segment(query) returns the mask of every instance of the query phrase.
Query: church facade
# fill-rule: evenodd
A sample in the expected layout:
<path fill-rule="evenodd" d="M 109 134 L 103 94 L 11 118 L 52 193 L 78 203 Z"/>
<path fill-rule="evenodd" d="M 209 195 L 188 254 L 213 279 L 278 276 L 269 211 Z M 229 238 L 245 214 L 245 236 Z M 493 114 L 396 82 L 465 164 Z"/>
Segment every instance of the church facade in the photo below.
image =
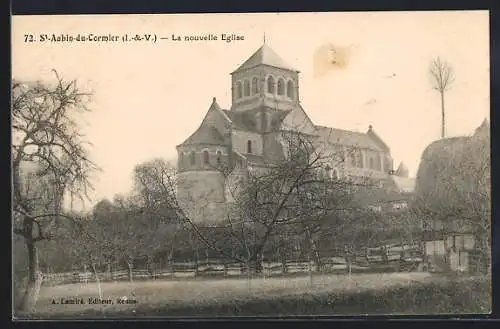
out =
<path fill-rule="evenodd" d="M 393 163 L 389 147 L 375 132 L 371 125 L 364 133 L 317 125 L 311 121 L 300 101 L 299 72 L 290 66 L 265 43 L 239 67 L 231 73 L 232 103 L 230 109 L 222 109 L 214 98 L 199 128 L 177 147 L 178 155 L 178 197 L 192 218 L 198 221 L 213 221 L 224 217 L 227 203 L 232 200 L 229 181 L 243 177 L 248 170 L 265 167 L 274 162 L 286 159 L 286 146 L 282 139 L 282 131 L 297 131 L 312 137 L 316 146 L 332 153 L 342 153 L 346 155 L 345 161 L 335 161 L 323 164 L 331 179 L 370 177 L 386 181 L 394 174 Z M 220 170 L 220 165 L 231 162 L 236 166 L 229 175 Z"/>

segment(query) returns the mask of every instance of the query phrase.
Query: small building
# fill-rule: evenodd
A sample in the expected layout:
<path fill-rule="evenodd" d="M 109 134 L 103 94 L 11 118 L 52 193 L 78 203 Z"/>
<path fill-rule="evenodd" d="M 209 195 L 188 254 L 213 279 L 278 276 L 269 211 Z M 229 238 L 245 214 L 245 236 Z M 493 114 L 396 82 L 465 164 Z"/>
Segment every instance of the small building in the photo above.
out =
<path fill-rule="evenodd" d="M 423 153 L 417 176 L 415 191 L 415 199 L 412 205 L 412 210 L 420 219 L 422 237 L 426 262 L 430 270 L 439 271 L 476 272 L 485 272 L 491 265 L 489 251 L 491 247 L 489 240 L 491 223 L 491 178 L 489 125 L 486 119 L 475 131 L 474 135 L 448 138 L 441 139 L 430 144 Z"/>

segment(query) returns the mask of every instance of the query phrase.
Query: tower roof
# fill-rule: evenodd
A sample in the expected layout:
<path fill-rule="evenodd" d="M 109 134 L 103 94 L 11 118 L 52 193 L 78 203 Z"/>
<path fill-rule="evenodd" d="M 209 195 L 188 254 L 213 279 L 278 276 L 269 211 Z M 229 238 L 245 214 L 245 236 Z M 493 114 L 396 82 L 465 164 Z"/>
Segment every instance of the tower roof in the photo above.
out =
<path fill-rule="evenodd" d="M 205 118 L 197 130 L 182 143 L 177 146 L 196 145 L 226 145 L 226 139 L 217 128 L 211 125 L 206 123 Z M 208 112 L 215 110 L 220 112 L 224 117 L 225 115 L 226 120 L 230 120 L 218 104 L 215 97 L 214 97 L 211 105 Z"/>
<path fill-rule="evenodd" d="M 298 72 L 284 61 L 279 55 L 266 44 L 264 44 L 252 55 L 241 65 L 232 73 L 245 70 L 261 65 L 265 65 L 292 71 Z"/>

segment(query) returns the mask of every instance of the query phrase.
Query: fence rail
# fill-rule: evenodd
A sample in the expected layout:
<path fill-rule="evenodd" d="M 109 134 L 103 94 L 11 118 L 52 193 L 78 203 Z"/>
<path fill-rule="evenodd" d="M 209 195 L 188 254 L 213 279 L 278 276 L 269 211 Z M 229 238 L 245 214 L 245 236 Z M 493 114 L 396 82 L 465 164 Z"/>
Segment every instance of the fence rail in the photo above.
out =
<path fill-rule="evenodd" d="M 350 268 L 351 271 L 361 271 L 365 272 L 381 270 L 382 267 L 384 271 L 392 270 L 397 271 L 398 267 L 394 265 L 401 257 L 394 255 L 387 255 L 385 260 L 380 256 L 369 256 L 353 255 L 349 268 L 344 257 L 330 257 L 321 259 L 321 268 L 317 268 L 313 261 L 262 262 L 261 265 L 262 270 L 260 274 L 269 277 L 282 275 L 286 273 L 325 272 L 345 272 Z M 190 278 L 207 276 L 214 277 L 235 277 L 247 275 L 246 265 L 238 263 L 229 263 L 212 260 L 207 261 L 176 263 L 171 263 L 168 267 L 152 269 L 133 269 L 131 272 L 132 280 L 142 280 L 176 278 Z M 97 275 L 93 272 L 89 271 L 83 272 L 49 273 L 44 275 L 44 284 L 49 285 L 57 285 L 73 283 L 83 283 L 96 282 L 98 278 L 102 282 L 130 280 L 130 274 L 128 269 L 120 269 L 109 272 L 98 272 Z M 381 263 L 386 265 L 381 267 Z"/>

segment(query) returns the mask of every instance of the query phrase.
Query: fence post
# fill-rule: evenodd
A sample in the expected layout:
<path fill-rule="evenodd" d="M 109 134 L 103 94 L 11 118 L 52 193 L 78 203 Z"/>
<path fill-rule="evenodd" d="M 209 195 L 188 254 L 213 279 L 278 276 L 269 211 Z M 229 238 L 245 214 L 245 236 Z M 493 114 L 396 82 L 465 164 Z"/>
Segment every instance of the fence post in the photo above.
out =
<path fill-rule="evenodd" d="M 261 258 L 261 266 L 260 266 L 262 270 L 263 278 L 264 280 L 266 277 L 265 270 L 266 270 L 264 266 L 264 254 L 262 251 Z"/>
<path fill-rule="evenodd" d="M 84 267 L 84 283 L 87 284 L 88 284 L 87 271 L 87 265 L 82 266 Z"/>

